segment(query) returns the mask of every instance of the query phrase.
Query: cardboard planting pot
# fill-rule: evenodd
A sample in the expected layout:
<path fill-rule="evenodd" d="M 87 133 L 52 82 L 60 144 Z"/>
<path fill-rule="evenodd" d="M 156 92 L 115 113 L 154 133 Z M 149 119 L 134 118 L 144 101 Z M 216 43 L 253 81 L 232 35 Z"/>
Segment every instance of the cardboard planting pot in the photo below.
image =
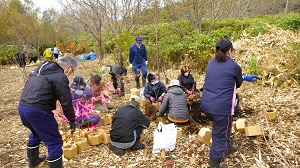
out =
<path fill-rule="evenodd" d="M 88 146 L 88 143 L 87 138 L 78 138 L 77 140 L 76 138 L 77 151 L 80 152 L 86 150 Z"/>
<path fill-rule="evenodd" d="M 63 148 L 63 154 L 65 158 L 69 159 L 75 157 L 77 154 L 77 145 L 73 143 L 69 143 L 65 144 L 62 148 Z"/>
<path fill-rule="evenodd" d="M 103 137 L 102 133 L 98 132 L 94 132 L 88 135 L 88 143 L 91 145 L 98 145 L 98 144 L 102 143 Z"/>
<path fill-rule="evenodd" d="M 264 113 L 266 117 L 268 120 L 272 120 L 277 118 L 277 110 L 273 108 L 269 108 L 267 109 L 266 109 Z"/>
<path fill-rule="evenodd" d="M 210 144 L 210 142 L 212 135 L 212 131 L 208 128 L 201 128 L 198 134 L 199 137 L 201 142 L 203 142 L 205 144 Z"/>

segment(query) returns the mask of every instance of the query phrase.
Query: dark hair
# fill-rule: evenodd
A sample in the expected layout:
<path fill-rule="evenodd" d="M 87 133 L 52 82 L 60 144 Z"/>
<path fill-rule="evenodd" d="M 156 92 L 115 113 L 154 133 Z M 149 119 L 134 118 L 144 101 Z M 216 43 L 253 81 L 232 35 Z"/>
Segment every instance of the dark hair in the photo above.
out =
<path fill-rule="evenodd" d="M 228 51 L 222 52 L 224 51 L 221 51 L 220 47 L 216 47 L 217 49 L 215 56 L 215 57 L 218 61 L 219 62 L 226 62 L 226 56 L 227 58 L 226 53 Z"/>

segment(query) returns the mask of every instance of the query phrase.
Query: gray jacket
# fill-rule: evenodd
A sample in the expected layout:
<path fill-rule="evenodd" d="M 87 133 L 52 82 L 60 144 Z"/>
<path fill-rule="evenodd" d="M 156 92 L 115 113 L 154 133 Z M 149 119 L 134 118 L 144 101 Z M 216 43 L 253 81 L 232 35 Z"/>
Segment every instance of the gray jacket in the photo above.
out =
<path fill-rule="evenodd" d="M 168 117 L 177 120 L 184 120 L 189 119 L 190 115 L 187 107 L 186 96 L 184 92 L 181 87 L 177 86 L 174 86 L 170 87 L 163 99 L 162 104 L 160 108 L 158 116 L 163 116 L 166 112 Z"/>

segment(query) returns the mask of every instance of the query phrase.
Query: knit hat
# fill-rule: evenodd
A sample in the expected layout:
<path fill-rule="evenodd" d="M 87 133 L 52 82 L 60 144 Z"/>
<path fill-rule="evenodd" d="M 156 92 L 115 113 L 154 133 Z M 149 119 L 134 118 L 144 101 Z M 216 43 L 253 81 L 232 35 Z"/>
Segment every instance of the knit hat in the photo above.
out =
<path fill-rule="evenodd" d="M 77 89 L 79 89 L 84 90 L 86 86 L 86 83 L 85 83 L 83 78 L 80 76 L 76 76 L 73 80 L 72 85 L 71 83 L 70 88 Z"/>
<path fill-rule="evenodd" d="M 149 73 L 147 78 L 148 80 L 148 82 L 150 82 L 154 79 L 156 79 L 156 78 L 153 74 Z"/>
<path fill-rule="evenodd" d="M 216 49 L 218 52 L 219 48 L 222 52 L 225 52 L 231 49 L 235 50 L 233 47 L 232 42 L 229 40 L 224 38 L 220 40 L 216 43 Z"/>

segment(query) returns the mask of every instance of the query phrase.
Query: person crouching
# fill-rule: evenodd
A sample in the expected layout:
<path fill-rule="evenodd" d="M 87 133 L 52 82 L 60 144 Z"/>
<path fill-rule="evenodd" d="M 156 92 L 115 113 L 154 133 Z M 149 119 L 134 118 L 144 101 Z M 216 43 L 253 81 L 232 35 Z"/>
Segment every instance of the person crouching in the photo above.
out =
<path fill-rule="evenodd" d="M 143 129 L 148 128 L 150 124 L 150 120 L 147 118 L 145 116 L 140 110 L 140 106 L 138 102 L 137 102 L 133 99 L 127 103 L 127 105 L 120 107 L 113 116 L 113 121 L 111 126 L 110 135 L 110 140 L 111 144 L 109 145 L 109 149 L 115 153 L 116 155 L 121 156 L 125 154 L 125 149 L 129 149 L 133 151 L 136 150 L 144 149 L 145 145 L 144 144 L 140 144 L 140 140 L 141 134 Z"/>
<path fill-rule="evenodd" d="M 181 88 L 179 80 L 172 80 L 169 86 L 168 85 L 168 90 L 162 102 L 162 104 L 157 115 L 158 116 L 163 116 L 166 112 L 169 121 L 180 124 L 187 123 L 189 122 L 190 116 L 189 112 L 187 107 L 186 96 L 185 92 Z"/>

